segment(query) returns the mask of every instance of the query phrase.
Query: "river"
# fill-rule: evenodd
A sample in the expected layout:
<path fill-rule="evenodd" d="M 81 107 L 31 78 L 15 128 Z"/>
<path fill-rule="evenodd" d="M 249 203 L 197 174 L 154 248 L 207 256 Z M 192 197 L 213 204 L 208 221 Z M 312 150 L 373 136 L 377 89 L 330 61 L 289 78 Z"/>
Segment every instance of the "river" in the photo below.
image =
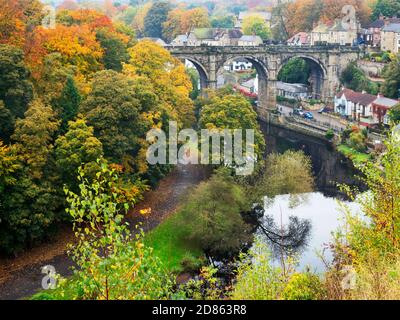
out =
<path fill-rule="evenodd" d="M 338 184 L 346 183 L 364 189 L 364 185 L 356 178 L 359 174 L 349 161 L 339 154 L 326 142 L 276 127 L 269 127 L 267 131 L 264 126 L 265 137 L 267 142 L 267 153 L 282 153 L 289 149 L 294 150 L 301 150 L 311 157 L 316 186 L 315 192 L 307 194 L 293 208 L 289 195 L 279 195 L 264 205 L 266 215 L 272 218 L 277 226 L 289 226 L 289 216 L 294 216 L 304 221 L 308 221 L 310 226 L 307 238 L 304 245 L 299 248 L 298 253 L 299 264 L 297 270 L 303 270 L 307 267 L 316 272 L 324 272 L 324 263 L 318 255 L 322 253 L 327 261 L 331 260 L 331 252 L 323 249 L 332 241 L 332 233 L 344 222 L 340 218 L 344 216 L 338 201 L 344 202 L 352 210 L 357 210 L 357 204 L 346 201 L 346 197 L 338 190 Z M 276 261 L 280 260 L 276 256 Z"/>
<path fill-rule="evenodd" d="M 289 217 L 294 216 L 309 221 L 310 227 L 305 245 L 298 250 L 298 264 L 297 268 L 299 271 L 303 270 L 307 267 L 311 270 L 317 272 L 323 272 L 325 266 L 319 255 L 323 253 L 325 261 L 331 261 L 332 257 L 330 250 L 324 250 L 332 240 L 332 234 L 339 226 L 343 224 L 343 220 L 339 218 L 344 217 L 339 204 L 338 199 L 326 196 L 321 192 L 308 193 L 295 207 L 291 206 L 289 195 L 285 195 L 277 196 L 271 204 L 266 207 L 266 213 L 273 218 L 277 225 L 289 226 Z M 347 206 L 353 210 L 357 208 L 356 203 L 345 202 Z M 278 256 L 275 260 L 277 263 Z"/>

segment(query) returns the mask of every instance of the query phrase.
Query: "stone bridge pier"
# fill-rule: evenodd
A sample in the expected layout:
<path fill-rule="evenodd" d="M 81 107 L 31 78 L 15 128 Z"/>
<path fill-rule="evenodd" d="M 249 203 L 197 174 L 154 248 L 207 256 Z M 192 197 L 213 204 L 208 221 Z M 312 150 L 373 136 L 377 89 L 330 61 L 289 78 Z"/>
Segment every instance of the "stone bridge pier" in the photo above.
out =
<path fill-rule="evenodd" d="M 338 46 L 334 45 L 301 47 L 295 46 L 268 46 L 264 45 L 255 47 L 249 46 L 203 46 L 166 46 L 172 55 L 183 61 L 187 60 L 193 63 L 200 75 L 201 89 L 207 88 L 216 89 L 218 73 L 222 71 L 225 64 L 242 57 L 252 63 L 259 76 L 258 99 L 258 113 L 261 119 L 267 120 L 269 111 L 276 109 L 277 89 L 276 85 L 278 74 L 283 66 L 295 57 L 304 59 L 311 68 L 311 76 L 309 80 L 311 87 L 311 93 L 314 98 L 328 102 L 332 102 L 334 95 L 339 89 L 339 78 L 342 71 L 349 63 L 358 59 L 362 51 L 357 47 Z"/>

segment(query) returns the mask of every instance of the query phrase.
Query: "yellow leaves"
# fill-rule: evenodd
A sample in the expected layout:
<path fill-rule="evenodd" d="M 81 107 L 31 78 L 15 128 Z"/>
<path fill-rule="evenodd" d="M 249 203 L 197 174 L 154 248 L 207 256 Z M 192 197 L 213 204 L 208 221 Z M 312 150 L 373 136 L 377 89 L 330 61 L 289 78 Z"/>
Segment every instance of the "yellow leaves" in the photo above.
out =
<path fill-rule="evenodd" d="M 130 49 L 130 63 L 124 65 L 123 72 L 127 75 L 133 78 L 138 77 L 145 77 L 153 86 L 155 92 L 160 100 L 159 109 L 165 111 L 171 120 L 177 120 L 180 126 L 190 126 L 194 119 L 193 104 L 189 96 L 192 89 L 192 84 L 183 64 L 172 56 L 168 51 L 155 43 L 151 41 L 143 40 Z"/>
<path fill-rule="evenodd" d="M 143 209 L 139 211 L 140 215 L 146 216 L 151 214 L 152 211 L 151 208 L 145 208 L 147 209 Z"/>

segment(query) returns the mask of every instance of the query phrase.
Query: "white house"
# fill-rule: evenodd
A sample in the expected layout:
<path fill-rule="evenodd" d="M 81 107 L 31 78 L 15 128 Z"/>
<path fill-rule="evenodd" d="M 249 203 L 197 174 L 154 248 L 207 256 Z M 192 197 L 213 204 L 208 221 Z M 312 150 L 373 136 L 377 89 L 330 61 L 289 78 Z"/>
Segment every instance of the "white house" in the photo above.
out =
<path fill-rule="evenodd" d="M 252 69 L 253 66 L 251 62 L 246 59 L 242 58 L 237 58 L 228 65 L 225 65 L 224 68 L 225 70 L 230 71 L 244 71 Z"/>

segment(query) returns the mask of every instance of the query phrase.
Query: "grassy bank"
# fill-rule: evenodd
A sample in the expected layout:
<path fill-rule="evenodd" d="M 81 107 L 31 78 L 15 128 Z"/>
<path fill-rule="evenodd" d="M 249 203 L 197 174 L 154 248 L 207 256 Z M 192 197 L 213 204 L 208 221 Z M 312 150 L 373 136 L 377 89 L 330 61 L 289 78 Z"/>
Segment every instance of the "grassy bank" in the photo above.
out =
<path fill-rule="evenodd" d="M 154 249 L 154 253 L 162 262 L 167 269 L 172 272 L 177 273 L 190 270 L 198 267 L 202 256 L 202 250 L 185 240 L 187 233 L 184 225 L 179 221 L 181 221 L 179 212 L 166 219 L 166 220 L 153 230 L 146 234 L 145 239 L 145 244 L 153 248 Z"/>
<path fill-rule="evenodd" d="M 344 144 L 341 144 L 337 146 L 337 150 L 343 154 L 348 158 L 350 159 L 356 164 L 364 163 L 365 162 L 371 160 L 371 156 L 368 154 L 360 152 Z"/>

